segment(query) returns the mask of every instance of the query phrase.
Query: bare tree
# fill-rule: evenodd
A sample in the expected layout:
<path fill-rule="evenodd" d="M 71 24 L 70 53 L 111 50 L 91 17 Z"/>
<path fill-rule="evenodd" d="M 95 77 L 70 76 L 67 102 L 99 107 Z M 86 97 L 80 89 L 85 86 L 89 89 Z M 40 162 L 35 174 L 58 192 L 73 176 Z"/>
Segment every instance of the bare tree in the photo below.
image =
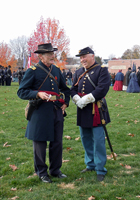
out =
<path fill-rule="evenodd" d="M 27 44 L 28 38 L 26 36 L 22 36 L 20 37 L 16 38 L 18 39 L 10 40 L 9 46 L 11 49 L 13 55 L 15 55 L 15 57 L 18 61 L 18 63 L 16 63 L 20 66 L 24 66 L 23 65 L 24 56 L 27 61 L 28 57 L 28 51 Z"/>

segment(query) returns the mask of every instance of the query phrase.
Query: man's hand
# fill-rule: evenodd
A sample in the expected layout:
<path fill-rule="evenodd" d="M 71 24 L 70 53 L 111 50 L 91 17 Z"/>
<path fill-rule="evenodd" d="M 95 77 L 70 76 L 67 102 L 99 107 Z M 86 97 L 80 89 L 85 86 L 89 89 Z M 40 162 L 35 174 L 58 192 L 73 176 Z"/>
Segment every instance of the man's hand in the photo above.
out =
<path fill-rule="evenodd" d="M 64 115 L 64 112 L 67 107 L 67 106 L 68 105 L 64 104 L 61 106 L 62 112 Z"/>
<path fill-rule="evenodd" d="M 95 102 L 95 99 L 93 95 L 91 94 L 93 93 L 90 93 L 86 95 L 79 99 L 76 104 L 79 108 L 83 109 L 87 104 Z"/>
<path fill-rule="evenodd" d="M 75 95 L 74 95 L 72 99 L 75 104 L 77 103 L 77 101 L 81 99 L 79 95 L 77 94 Z"/>
<path fill-rule="evenodd" d="M 47 100 L 48 102 L 51 97 L 51 95 L 44 92 L 38 92 L 37 95 L 37 97 L 41 98 L 43 100 Z"/>

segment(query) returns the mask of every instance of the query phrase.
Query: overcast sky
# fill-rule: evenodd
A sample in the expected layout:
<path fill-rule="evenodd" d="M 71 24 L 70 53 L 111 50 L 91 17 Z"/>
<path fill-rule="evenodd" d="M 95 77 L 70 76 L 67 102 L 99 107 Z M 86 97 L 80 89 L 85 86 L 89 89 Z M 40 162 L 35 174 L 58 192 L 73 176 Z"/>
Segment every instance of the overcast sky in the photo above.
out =
<path fill-rule="evenodd" d="M 54 18 L 60 22 L 60 27 L 64 28 L 65 31 L 70 40 L 70 55 L 75 56 L 79 50 L 90 45 L 92 45 L 96 55 L 101 57 L 104 59 L 108 59 L 111 54 L 117 57 L 121 57 L 125 50 L 130 49 L 135 45 L 140 45 L 140 0 L 72 0 L 39 0 L 41 1 L 33 0 L 1 0 L 0 7 L 1 7 L 0 16 L 0 42 L 4 41 L 4 42 L 8 43 L 10 39 L 15 39 L 20 36 L 24 35 L 28 37 L 31 35 L 34 30 L 36 30 L 36 25 L 42 15 L 45 20 L 49 17 L 52 19 Z"/>

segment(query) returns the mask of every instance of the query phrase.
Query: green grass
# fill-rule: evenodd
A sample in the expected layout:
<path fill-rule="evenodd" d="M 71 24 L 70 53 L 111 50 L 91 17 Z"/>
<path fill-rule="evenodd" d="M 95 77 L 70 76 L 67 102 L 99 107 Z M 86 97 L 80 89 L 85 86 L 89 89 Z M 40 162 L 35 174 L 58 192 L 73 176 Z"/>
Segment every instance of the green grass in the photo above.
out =
<path fill-rule="evenodd" d="M 23 200 L 27 199 L 38 200 L 44 199 L 51 200 L 88 200 L 89 197 L 93 196 L 97 200 L 110 200 L 121 199 L 132 200 L 139 199 L 140 193 L 140 150 L 139 146 L 140 136 L 140 93 L 130 93 L 113 91 L 111 86 L 106 98 L 108 105 L 111 121 L 107 126 L 107 128 L 114 152 L 118 155 L 116 161 L 112 159 L 108 159 L 106 165 L 108 172 L 103 182 L 96 182 L 96 172 L 90 172 L 83 174 L 79 172 L 85 168 L 84 159 L 84 151 L 80 140 L 74 140 L 79 137 L 79 129 L 76 125 L 76 107 L 71 100 L 69 108 L 67 108 L 67 116 L 65 120 L 63 140 L 63 160 L 69 160 L 69 162 L 64 162 L 61 170 L 68 175 L 68 178 L 62 179 L 52 178 L 53 182 L 52 184 L 45 184 L 40 181 L 37 176 L 33 176 L 34 172 L 33 159 L 33 154 L 32 141 L 28 140 L 24 137 L 27 124 L 27 121 L 24 116 L 24 109 L 27 103 L 17 97 L 18 83 L 12 83 L 12 86 L 0 86 L 0 199 L 6 200 L 11 199 L 16 196 Z M 107 141 L 106 142 L 107 155 L 111 156 L 111 153 Z M 9 165 L 15 165 L 17 168 L 14 172 Z M 69 140 L 64 136 L 70 136 L 72 140 Z M 16 191 L 12 191 L 11 188 L 16 188 Z M 132 169 L 127 169 L 129 165 Z M 3 145 L 8 142 L 4 148 Z M 47 157 L 47 165 L 48 163 L 48 155 Z"/>

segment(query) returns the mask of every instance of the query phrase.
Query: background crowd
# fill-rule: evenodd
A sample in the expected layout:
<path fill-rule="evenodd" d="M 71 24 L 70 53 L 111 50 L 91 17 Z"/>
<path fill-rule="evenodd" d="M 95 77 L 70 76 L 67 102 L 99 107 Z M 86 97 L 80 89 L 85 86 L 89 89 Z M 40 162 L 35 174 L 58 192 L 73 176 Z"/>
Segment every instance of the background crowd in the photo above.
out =
<path fill-rule="evenodd" d="M 119 70 L 117 74 L 113 73 L 115 74 L 110 74 L 111 84 L 112 87 L 113 85 L 113 90 L 118 91 L 122 91 L 122 90 L 127 92 L 130 93 L 139 93 L 140 91 L 140 68 L 139 66 L 137 72 L 136 70 L 136 66 L 133 62 L 133 65 L 132 70 L 130 66 L 128 69 L 128 70 L 125 75 L 122 72 L 122 70 Z"/>
<path fill-rule="evenodd" d="M 137 71 L 135 63 L 133 63 L 133 68 L 129 67 L 125 75 L 124 73 L 123 75 L 122 70 L 119 70 L 117 74 L 113 73 L 110 73 L 111 86 L 113 86 L 113 90 L 118 91 L 123 91 L 121 90 L 131 93 L 139 93 L 140 91 L 140 68 L 139 66 Z M 1 64 L 0 67 L 0 85 L 3 86 L 11 86 L 11 82 L 18 82 L 20 86 L 21 79 L 22 80 L 25 73 L 25 71 L 23 67 L 19 67 L 17 71 L 11 71 L 11 67 L 9 64 L 9 66 L 4 68 Z M 72 86 L 72 84 L 74 76 L 74 72 L 71 71 L 71 69 L 62 69 L 62 74 L 67 85 Z"/>

